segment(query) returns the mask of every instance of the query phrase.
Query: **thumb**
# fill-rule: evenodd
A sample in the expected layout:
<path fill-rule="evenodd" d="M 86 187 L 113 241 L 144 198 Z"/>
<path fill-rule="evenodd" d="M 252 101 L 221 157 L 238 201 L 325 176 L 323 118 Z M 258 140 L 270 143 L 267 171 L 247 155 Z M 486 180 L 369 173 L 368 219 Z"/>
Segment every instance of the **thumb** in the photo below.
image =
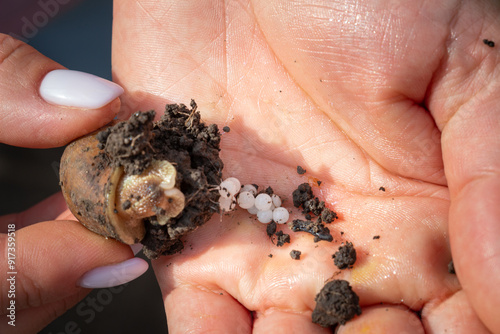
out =
<path fill-rule="evenodd" d="M 107 80 L 82 72 L 66 70 L 59 64 L 44 56 L 28 45 L 5 34 L 0 34 L 0 102 L 0 142 L 11 145 L 35 148 L 43 148 L 61 146 L 76 138 L 95 130 L 111 121 L 119 111 L 120 103 L 118 96 L 123 93 L 123 88 Z"/>
<path fill-rule="evenodd" d="M 89 290 L 84 288 L 109 287 L 125 283 L 139 276 L 147 270 L 148 263 L 139 258 L 134 258 L 130 247 L 113 240 L 104 238 L 88 230 L 75 221 L 61 221 L 57 220 L 34 224 L 16 231 L 16 224 L 9 224 L 9 234 L 0 234 L 0 257 L 3 261 L 0 265 L 1 274 L 0 315 L 5 318 L 14 308 L 16 328 L 24 332 L 36 332 L 76 303 Z M 0 321 L 0 333 L 8 332 L 7 321 Z"/>

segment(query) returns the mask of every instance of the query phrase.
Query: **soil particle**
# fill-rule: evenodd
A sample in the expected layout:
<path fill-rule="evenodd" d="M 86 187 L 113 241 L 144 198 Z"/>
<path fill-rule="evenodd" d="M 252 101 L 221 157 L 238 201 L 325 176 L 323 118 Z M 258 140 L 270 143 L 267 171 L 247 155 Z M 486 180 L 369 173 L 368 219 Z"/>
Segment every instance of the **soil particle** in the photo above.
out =
<path fill-rule="evenodd" d="M 347 242 L 344 246 L 340 246 L 338 250 L 332 257 L 334 260 L 334 264 L 340 269 L 347 269 L 347 268 L 351 269 L 353 266 L 356 260 L 356 251 L 351 242 Z"/>
<path fill-rule="evenodd" d="M 334 240 L 328 228 L 323 225 L 321 222 L 315 221 L 296 219 L 289 223 L 290 229 L 295 232 L 300 231 L 309 233 L 314 236 L 314 242 L 317 242 L 321 240 L 329 241 L 330 242 Z"/>
<path fill-rule="evenodd" d="M 380 235 L 375 235 L 377 236 L 373 236 L 373 240 L 376 240 L 380 239 Z"/>
<path fill-rule="evenodd" d="M 381 191 L 385 192 L 386 189 L 384 189 L 386 188 L 381 186 L 379 189 L 379 191 Z"/>
<path fill-rule="evenodd" d="M 453 260 L 451 260 L 448 265 L 448 273 L 452 274 L 456 274 L 454 266 Z"/>
<path fill-rule="evenodd" d="M 292 250 L 290 253 L 291 258 L 295 260 L 300 260 L 301 252 L 301 251 L 296 250 Z"/>
<path fill-rule="evenodd" d="M 230 132 L 230 127 L 228 126 L 224 126 L 223 129 L 223 131 L 227 133 Z"/>
<path fill-rule="evenodd" d="M 219 211 L 218 203 L 219 193 L 211 190 L 221 182 L 223 163 L 219 156 L 220 134 L 216 124 L 204 125 L 196 104 L 192 99 L 190 108 L 182 104 L 171 104 L 166 106 L 164 113 L 159 121 L 154 122 L 155 112 L 151 111 L 134 113 L 128 121 L 118 123 L 102 131 L 97 135 L 101 158 L 113 166 L 123 166 L 126 175 L 142 173 L 155 160 L 167 160 L 175 166 L 177 171 L 176 186 L 184 193 L 186 204 L 184 210 L 176 217 L 171 219 L 164 225 L 157 225 L 156 216 L 145 218 L 146 235 L 141 242 L 144 247 L 144 254 L 150 258 L 156 258 L 161 255 L 172 254 L 182 250 L 183 244 L 180 238 L 209 220 L 214 213 Z M 127 201 L 122 204 L 127 207 Z"/>
<path fill-rule="evenodd" d="M 273 257 L 273 254 L 269 254 L 268 257 L 271 258 Z"/>
<path fill-rule="evenodd" d="M 264 193 L 268 194 L 270 196 L 274 194 L 274 192 L 271 186 L 268 186 L 264 191 Z"/>
<path fill-rule="evenodd" d="M 297 208 L 301 207 L 305 202 L 313 198 L 313 195 L 312 190 L 309 184 L 308 183 L 304 183 L 300 185 L 299 185 L 297 189 L 293 191 L 292 198 L 293 196 L 293 205 Z"/>
<path fill-rule="evenodd" d="M 303 213 L 306 213 L 310 212 L 317 216 L 320 216 L 322 212 L 325 208 L 325 204 L 324 201 L 320 201 L 316 196 L 315 198 L 311 199 L 308 200 L 303 203 L 303 209 L 304 207 Z"/>
<path fill-rule="evenodd" d="M 495 44 L 493 41 L 487 39 L 483 39 L 483 43 L 488 46 L 492 48 L 496 45 Z"/>
<path fill-rule="evenodd" d="M 272 221 L 268 224 L 267 223 L 266 232 L 267 234 L 271 239 L 275 233 L 277 229 L 277 225 L 276 222 Z"/>
<path fill-rule="evenodd" d="M 302 175 L 306 173 L 306 171 L 303 167 L 299 166 L 297 166 L 297 173 L 300 175 Z"/>
<path fill-rule="evenodd" d="M 320 185 L 321 187 L 322 181 L 318 180 L 316 181 L 319 188 Z"/>
<path fill-rule="evenodd" d="M 331 210 L 327 208 L 324 208 L 320 216 L 322 222 L 326 223 L 330 223 L 334 220 L 338 218 L 337 214 Z"/>
<path fill-rule="evenodd" d="M 316 303 L 316 306 L 312 314 L 312 322 L 318 324 L 323 327 L 330 327 L 344 324 L 355 316 L 361 314 L 361 309 L 359 305 L 359 298 L 355 292 L 352 289 L 348 281 L 342 280 L 334 280 L 327 283 L 318 294 L 315 299 Z"/>
<path fill-rule="evenodd" d="M 282 231 L 277 231 L 275 235 L 277 236 L 277 243 L 276 245 L 280 247 L 284 245 L 286 243 L 290 243 L 290 235 L 288 234 L 283 233 Z"/>

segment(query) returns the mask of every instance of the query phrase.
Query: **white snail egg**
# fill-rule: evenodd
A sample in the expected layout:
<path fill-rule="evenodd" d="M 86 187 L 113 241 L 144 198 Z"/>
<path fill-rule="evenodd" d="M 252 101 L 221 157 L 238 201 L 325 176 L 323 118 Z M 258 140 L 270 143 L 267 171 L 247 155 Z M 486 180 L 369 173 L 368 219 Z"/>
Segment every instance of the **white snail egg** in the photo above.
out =
<path fill-rule="evenodd" d="M 272 218 L 275 222 L 279 224 L 283 224 L 287 222 L 289 218 L 289 213 L 286 209 L 282 207 L 279 207 L 273 210 L 273 218 Z"/>
<path fill-rule="evenodd" d="M 231 196 L 231 195 L 228 190 L 224 187 L 221 187 L 220 185 L 219 192 L 220 196 L 221 194 L 221 198 L 230 198 Z"/>
<path fill-rule="evenodd" d="M 234 197 L 227 197 L 221 196 L 219 199 L 219 204 L 221 211 L 226 212 L 234 210 L 235 206 L 235 202 L 236 204 Z"/>
<path fill-rule="evenodd" d="M 271 197 L 268 194 L 264 193 L 260 193 L 255 199 L 255 206 L 259 211 L 263 211 L 270 210 L 272 205 L 272 201 Z"/>
<path fill-rule="evenodd" d="M 234 177 L 230 177 L 221 182 L 219 191 L 222 197 L 223 195 L 224 197 L 226 190 L 230 195 L 235 196 L 240 191 L 241 185 L 240 181 Z"/>
<path fill-rule="evenodd" d="M 246 191 L 251 193 L 255 196 L 257 193 L 257 189 L 254 185 L 250 184 L 246 184 L 241 188 L 241 192 L 242 192 Z"/>
<path fill-rule="evenodd" d="M 280 197 L 278 195 L 274 194 L 272 196 L 271 194 L 272 201 L 274 205 L 276 208 L 281 207 L 282 202 Z"/>
<path fill-rule="evenodd" d="M 253 215 L 257 214 L 259 211 L 255 206 L 254 204 L 253 206 L 247 209 L 248 212 Z"/>
<path fill-rule="evenodd" d="M 243 191 L 244 192 L 240 192 L 238 196 L 238 203 L 240 207 L 244 209 L 248 209 L 254 206 L 255 201 L 255 197 L 254 196 L 251 192 Z"/>
<path fill-rule="evenodd" d="M 257 217 L 260 222 L 266 224 L 270 223 L 273 219 L 273 211 L 269 210 L 262 210 L 264 211 L 260 211 L 257 213 Z"/>

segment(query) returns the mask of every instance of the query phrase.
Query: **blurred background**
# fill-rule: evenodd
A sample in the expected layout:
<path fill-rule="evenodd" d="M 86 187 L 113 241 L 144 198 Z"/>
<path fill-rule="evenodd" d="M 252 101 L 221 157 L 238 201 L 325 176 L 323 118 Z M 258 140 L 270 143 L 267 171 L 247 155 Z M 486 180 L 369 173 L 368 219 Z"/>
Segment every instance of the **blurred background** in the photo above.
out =
<path fill-rule="evenodd" d="M 1 0 L 0 5 L 0 31 L 22 40 L 35 48 L 42 53 L 70 69 L 91 73 L 111 80 L 112 0 L 25 0 L 7 1 Z M 134 281 L 115 288 L 94 290 L 79 303 L 40 332 L 44 334 L 79 333 L 166 333 L 166 319 L 160 290 L 151 267 L 146 274 Z M 59 161 L 64 148 L 38 150 L 26 149 L 0 144 L 0 215 L 22 211 L 51 195 L 59 191 L 58 178 Z M 144 258 L 141 252 L 138 256 Z"/>

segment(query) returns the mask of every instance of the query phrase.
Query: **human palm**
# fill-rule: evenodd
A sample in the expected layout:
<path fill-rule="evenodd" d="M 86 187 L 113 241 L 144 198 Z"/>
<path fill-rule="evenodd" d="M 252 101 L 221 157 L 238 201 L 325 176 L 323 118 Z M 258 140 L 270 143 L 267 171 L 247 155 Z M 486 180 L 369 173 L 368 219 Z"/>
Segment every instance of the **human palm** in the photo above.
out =
<path fill-rule="evenodd" d="M 285 1 L 219 2 L 192 3 L 184 0 L 164 6 L 143 1 L 121 1 L 115 5 L 113 61 L 114 79 L 125 88 L 122 116 L 138 109 L 162 109 L 165 103 L 196 101 L 206 122 L 230 126 L 232 132 L 223 134 L 221 146 L 225 177 L 237 176 L 242 182 L 270 186 L 285 200 L 284 206 L 291 209 L 291 193 L 300 183 L 310 182 L 316 195 L 339 215 L 339 219 L 329 226 L 335 241 L 314 243 L 311 235 L 291 232 L 291 243 L 279 248 L 266 236 L 265 227 L 243 209 L 222 217 L 217 216 L 186 238 L 184 251 L 179 255 L 161 258 L 153 263 L 163 292 L 171 332 L 201 331 L 254 332 L 320 332 L 326 330 L 310 322 L 315 296 L 329 278 L 347 279 L 359 296 L 363 314 L 346 325 L 342 330 L 368 328 L 373 332 L 406 332 L 440 331 L 453 328 L 476 333 L 486 330 L 475 311 L 492 330 L 500 330 L 500 323 L 491 307 L 500 299 L 497 291 L 486 292 L 496 281 L 493 262 L 485 256 L 472 264 L 469 245 L 480 239 L 476 232 L 467 232 L 477 219 L 469 215 L 477 209 L 473 203 L 487 196 L 498 200 L 498 180 L 473 173 L 495 168 L 482 152 L 488 139 L 464 141 L 464 132 L 485 133 L 497 116 L 476 116 L 480 106 L 494 106 L 493 92 L 498 90 L 498 58 L 496 50 L 482 44 L 483 37 L 499 35 L 500 28 L 497 5 L 447 1 L 437 4 L 422 1 L 361 3 L 353 1 L 297 3 Z M 331 256 L 345 240 L 353 242 L 359 257 L 353 269 L 338 273 Z M 459 277 L 465 290 L 446 269 L 451 259 L 450 240 Z M 481 221 L 491 233 L 499 230 L 487 214 Z M 293 248 L 302 252 L 301 261 L 293 261 L 288 254 Z M 296 173 L 297 164 L 308 170 L 304 176 Z M 469 181 L 476 177 L 482 181 L 471 187 Z M 302 218 L 298 210 L 293 209 L 292 218 Z M 490 299 L 481 306 L 478 299 Z M 490 251 L 498 256 L 498 246 Z M 479 278 L 484 285 L 476 288 Z M 481 276 L 488 271 L 493 277 Z"/>

